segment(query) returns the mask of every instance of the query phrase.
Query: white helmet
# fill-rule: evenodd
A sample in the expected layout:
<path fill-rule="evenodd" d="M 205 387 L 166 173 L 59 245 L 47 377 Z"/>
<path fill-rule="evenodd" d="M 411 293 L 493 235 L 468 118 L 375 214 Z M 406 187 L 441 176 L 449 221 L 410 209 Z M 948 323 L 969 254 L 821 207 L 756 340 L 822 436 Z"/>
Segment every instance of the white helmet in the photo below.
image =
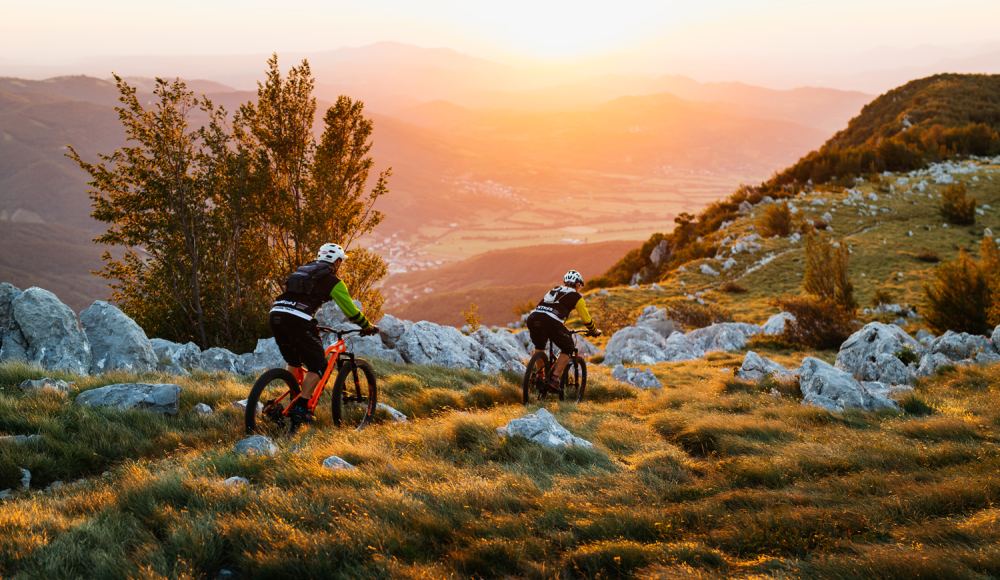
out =
<path fill-rule="evenodd" d="M 317 255 L 317 261 L 325 261 L 331 263 L 335 263 L 338 259 L 345 260 L 348 256 L 340 245 L 331 243 L 327 243 L 321 247 Z"/>
<path fill-rule="evenodd" d="M 575 270 L 569 270 L 564 277 L 564 284 L 571 286 L 578 284 L 583 284 L 584 282 L 581 274 Z"/>

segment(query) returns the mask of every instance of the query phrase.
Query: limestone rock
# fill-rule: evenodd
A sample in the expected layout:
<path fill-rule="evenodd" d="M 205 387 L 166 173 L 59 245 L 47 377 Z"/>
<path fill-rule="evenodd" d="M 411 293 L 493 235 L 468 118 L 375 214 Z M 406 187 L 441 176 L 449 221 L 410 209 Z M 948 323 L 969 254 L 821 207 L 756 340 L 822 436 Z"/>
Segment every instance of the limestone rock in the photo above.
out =
<path fill-rule="evenodd" d="M 849 409 L 858 409 L 866 411 L 885 409 L 899 409 L 894 401 L 883 395 L 871 391 L 848 373 L 813 357 L 806 357 L 799 369 L 800 389 L 804 396 L 803 405 L 817 406 L 833 412 L 839 412 Z"/>
<path fill-rule="evenodd" d="M 157 365 L 156 371 L 165 374 L 182 377 L 189 377 L 192 375 L 187 370 L 180 366 L 173 364 L 167 365 Z"/>
<path fill-rule="evenodd" d="M 503 340 L 517 351 L 520 355 L 522 359 L 529 357 L 532 352 L 533 347 L 530 341 L 530 334 L 526 331 L 517 333 L 513 333 L 508 330 L 501 330 L 496 333 L 497 337 Z"/>
<path fill-rule="evenodd" d="M 718 276 L 719 272 L 715 270 L 705 263 L 700 266 L 700 273 L 713 276 Z"/>
<path fill-rule="evenodd" d="M 177 365 L 186 368 L 193 368 L 198 366 L 202 352 L 200 348 L 193 342 L 189 342 L 185 344 L 181 344 L 158 338 L 152 338 L 150 343 L 158 359 L 167 361 L 172 365 Z"/>
<path fill-rule="evenodd" d="M 234 401 L 231 405 L 235 407 L 240 410 L 241 413 L 245 413 L 246 409 L 247 409 L 248 399 L 242 399 L 244 400 Z M 257 414 L 261 414 L 263 411 L 263 405 L 260 401 L 257 404 Z"/>
<path fill-rule="evenodd" d="M 316 312 L 314 316 L 320 326 L 330 327 L 336 330 L 347 330 L 360 328 L 359 326 L 349 321 L 335 302 L 331 300 L 322 305 Z M 363 312 L 361 303 L 357 300 L 353 300 L 354 305 Z"/>
<path fill-rule="evenodd" d="M 739 350 L 743 348 L 750 337 L 760 333 L 761 327 L 745 323 L 717 323 L 706 327 L 688 332 L 685 337 L 693 346 L 705 352 Z"/>
<path fill-rule="evenodd" d="M 1000 324 L 994 330 L 991 336 L 991 341 L 996 349 L 1000 352 Z"/>
<path fill-rule="evenodd" d="M 671 335 L 681 330 L 680 325 L 668 318 L 665 309 L 651 305 L 645 307 L 638 318 L 634 326 L 648 328 L 653 330 L 660 334 L 665 339 Z"/>
<path fill-rule="evenodd" d="M 23 488 L 28 489 L 30 488 L 30 482 L 32 478 L 31 473 L 27 470 L 23 468 L 19 468 L 23 476 L 20 482 Z"/>
<path fill-rule="evenodd" d="M 907 380 L 904 375 L 908 376 L 908 371 L 904 373 L 906 367 L 896 358 L 897 365 L 888 359 L 878 355 L 889 355 L 894 358 L 896 353 L 907 347 L 919 354 L 925 349 L 922 345 L 897 326 L 876 322 L 871 322 L 850 336 L 842 345 L 835 362 L 835 366 L 857 377 L 861 380 L 888 383 L 896 381 L 904 385 Z"/>
<path fill-rule="evenodd" d="M 511 370 L 523 374 L 526 369 L 522 361 L 522 355 L 520 350 L 512 346 L 496 334 L 485 329 L 480 329 L 469 336 L 479 348 L 474 350 L 476 359 L 478 363 L 477 368 L 485 373 L 494 374 L 504 370 Z"/>
<path fill-rule="evenodd" d="M 662 388 L 662 384 L 650 369 L 641 370 L 637 368 L 627 368 L 619 364 L 612 369 L 611 377 L 620 382 L 644 389 L 651 388 Z"/>
<path fill-rule="evenodd" d="M 5 282 L 0 284 L 0 360 L 27 360 L 27 342 L 13 316 L 13 301 L 23 292 L 10 284 Z"/>
<path fill-rule="evenodd" d="M 761 330 L 764 334 L 771 335 L 778 335 L 783 333 L 786 327 L 786 323 L 795 321 L 796 319 L 791 313 L 785 312 L 781 312 L 770 317 L 764 325 L 762 325 Z"/>
<path fill-rule="evenodd" d="M 744 361 L 740 369 L 735 372 L 735 376 L 740 379 L 748 381 L 757 382 L 761 381 L 766 376 L 771 375 L 778 379 L 782 379 L 786 380 L 794 378 L 795 374 L 782 365 L 759 355 L 753 351 L 748 351 L 745 356 Z"/>
<path fill-rule="evenodd" d="M 934 375 L 938 368 L 942 366 L 955 364 L 956 363 L 944 355 L 939 353 L 930 353 L 924 355 L 921 359 L 919 365 L 914 374 L 918 377 L 928 377 Z"/>
<path fill-rule="evenodd" d="M 1000 363 L 1000 355 L 994 352 L 988 351 L 980 351 L 975 357 L 976 362 L 981 365 L 990 365 Z"/>
<path fill-rule="evenodd" d="M 479 363 L 474 357 L 476 353 L 471 339 L 452 327 L 439 325 L 426 321 L 421 321 L 414 324 L 402 335 L 397 343 L 397 349 L 408 364 L 438 365 L 456 369 L 479 368 Z"/>
<path fill-rule="evenodd" d="M 996 353 L 996 348 L 991 340 L 985 337 L 966 333 L 956 333 L 949 330 L 943 335 L 933 340 L 927 347 L 927 352 L 933 354 L 941 354 L 954 361 L 973 358 L 981 351 Z"/>
<path fill-rule="evenodd" d="M 149 340 L 140 326 L 115 306 L 103 301 L 95 301 L 91 306 L 80 313 L 80 320 L 90 345 L 92 360 L 90 371 L 92 375 L 114 370 L 122 370 L 136 372 L 150 371 L 156 368 L 158 359 Z"/>
<path fill-rule="evenodd" d="M 269 456 L 278 453 L 278 447 L 271 438 L 261 435 L 255 435 L 237 442 L 232 449 L 236 453 L 247 456 Z"/>
<path fill-rule="evenodd" d="M 326 469 L 337 470 L 353 471 L 357 468 L 338 456 L 332 456 L 325 459 L 322 464 Z"/>
<path fill-rule="evenodd" d="M 554 416 L 542 407 L 534 414 L 529 414 L 524 417 L 512 420 L 504 427 L 497 428 L 497 432 L 500 437 L 520 436 L 550 448 L 557 448 L 572 445 L 577 445 L 588 448 L 593 447 L 590 442 L 578 437 L 574 436 L 557 422 Z"/>
<path fill-rule="evenodd" d="M 377 409 L 381 409 L 385 411 L 389 414 L 393 421 L 398 422 L 408 422 L 407 416 L 403 413 L 394 408 L 383 403 L 377 403 Z"/>
<path fill-rule="evenodd" d="M 647 327 L 629 326 L 620 330 L 613 335 L 606 346 L 604 364 L 611 365 L 627 362 L 640 364 L 653 365 L 667 358 L 667 342 L 660 333 Z"/>
<path fill-rule="evenodd" d="M 255 349 L 252 353 L 243 354 L 239 356 L 239 363 L 237 366 L 241 374 L 256 375 L 260 374 L 267 370 L 274 368 L 284 368 L 286 364 L 277 346 L 274 337 L 265 339 L 258 339 Z"/>
<path fill-rule="evenodd" d="M 76 403 L 81 405 L 92 406 L 112 407 L 122 409 L 145 409 L 164 414 L 177 414 L 178 410 L 179 396 L 182 389 L 179 385 L 167 384 L 124 383 L 111 385 L 86 391 L 77 396 Z"/>
<path fill-rule="evenodd" d="M 25 393 L 49 391 L 59 393 L 67 396 L 71 385 L 61 380 L 57 380 L 47 377 L 39 380 L 25 380 L 19 386 L 20 390 Z"/>
<path fill-rule="evenodd" d="M 38 442 L 42 442 L 43 436 L 38 434 L 32 434 L 29 435 L 0 436 L 0 443 L 7 443 L 21 445 Z"/>
<path fill-rule="evenodd" d="M 390 349 L 394 349 L 398 341 L 403 335 L 413 324 L 411 321 L 398 319 L 390 315 L 384 315 L 378 324 L 381 338 L 386 347 Z"/>
<path fill-rule="evenodd" d="M 922 329 L 916 333 L 915 338 L 922 344 L 926 346 L 936 338 L 935 336 L 926 330 Z M 995 330 L 993 335 L 1000 339 L 1000 335 L 997 335 Z"/>
<path fill-rule="evenodd" d="M 75 313 L 52 293 L 37 287 L 32 287 L 17 296 L 12 303 L 12 315 L 27 344 L 26 361 L 37 363 L 46 368 L 58 369 L 86 376 L 91 368 L 92 359 L 90 347 L 86 335 L 79 325 Z"/>
<path fill-rule="evenodd" d="M 205 372 L 226 372 L 234 374 L 239 374 L 241 370 L 238 365 L 240 361 L 238 356 L 226 349 L 219 347 L 213 347 L 201 353 L 197 366 L 201 370 Z"/>
<path fill-rule="evenodd" d="M 352 335 L 344 338 L 348 349 L 354 352 L 356 356 L 367 359 L 376 358 L 385 360 L 399 364 L 406 363 L 398 351 L 386 347 L 379 335 L 375 336 L 361 337 L 356 335 Z M 327 334 L 325 338 L 325 345 L 329 345 L 336 341 L 336 336 Z"/>
<path fill-rule="evenodd" d="M 193 412 L 199 415 L 205 416 L 209 416 L 214 414 L 213 409 L 208 405 L 204 403 L 197 403 L 193 408 Z"/>
<path fill-rule="evenodd" d="M 583 357 L 585 359 L 589 359 L 595 356 L 603 354 L 604 351 L 591 343 L 582 335 L 578 335 L 576 339 L 578 350 L 578 355 Z"/>
<path fill-rule="evenodd" d="M 247 485 L 249 485 L 249 481 L 245 478 L 238 476 L 234 476 L 222 481 L 220 484 L 227 487 L 236 488 L 241 488 Z"/>

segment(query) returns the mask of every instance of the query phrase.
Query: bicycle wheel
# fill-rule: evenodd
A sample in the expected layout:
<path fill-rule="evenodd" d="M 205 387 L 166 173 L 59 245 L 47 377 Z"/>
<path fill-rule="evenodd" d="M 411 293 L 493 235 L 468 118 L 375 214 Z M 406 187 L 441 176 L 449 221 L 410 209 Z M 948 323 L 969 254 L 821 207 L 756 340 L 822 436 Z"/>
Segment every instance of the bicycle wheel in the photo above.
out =
<path fill-rule="evenodd" d="M 245 430 L 247 434 L 283 435 L 285 430 L 286 422 L 282 411 L 299 395 L 300 387 L 294 376 L 285 369 L 272 369 L 263 373 L 254 384 L 248 396 L 245 414 Z M 263 412 L 258 416 L 257 409 L 258 403 L 262 404 Z"/>
<path fill-rule="evenodd" d="M 565 396 L 577 403 L 583 400 L 586 387 L 587 373 L 586 363 L 582 356 L 576 356 L 570 362 L 564 370 L 560 378 L 560 385 L 563 389 Z M 561 396 L 559 400 L 564 400 Z"/>
<path fill-rule="evenodd" d="M 360 421 L 356 430 L 364 428 L 371 420 L 377 407 L 377 386 L 374 372 L 370 364 L 362 359 L 355 359 L 355 363 L 345 362 L 339 371 L 335 380 L 332 405 L 332 413 L 334 425 L 340 427 L 347 414 L 347 419 L 356 419 Z M 353 403 L 354 410 L 347 407 L 347 403 Z"/>
<path fill-rule="evenodd" d="M 545 384 L 546 376 L 546 370 L 548 366 L 548 356 L 543 352 L 539 352 L 532 355 L 526 366 L 526 370 L 523 381 L 523 404 L 527 405 L 529 401 L 532 390 L 541 398 L 546 391 Z"/>

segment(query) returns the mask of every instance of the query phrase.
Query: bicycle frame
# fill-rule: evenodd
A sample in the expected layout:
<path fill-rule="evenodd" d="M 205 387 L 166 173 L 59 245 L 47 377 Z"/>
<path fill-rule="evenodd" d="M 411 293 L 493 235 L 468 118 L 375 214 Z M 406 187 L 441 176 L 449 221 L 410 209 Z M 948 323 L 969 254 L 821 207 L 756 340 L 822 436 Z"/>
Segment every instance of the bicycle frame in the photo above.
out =
<path fill-rule="evenodd" d="M 318 382 L 313 394 L 308 402 L 308 407 L 311 411 L 315 409 L 329 379 L 335 368 L 339 371 L 342 363 L 341 355 L 346 354 L 346 347 L 344 336 L 340 336 L 338 341 L 326 348 L 324 352 L 328 362 L 325 372 Z M 307 372 L 301 367 L 294 367 L 291 372 L 297 383 L 301 385 Z M 287 391 L 270 405 L 264 409 L 265 412 L 290 395 L 291 391 Z M 288 405 L 282 412 L 286 417 L 292 405 Z M 354 358 L 354 353 L 347 353 L 347 358 L 353 362 Z M 357 382 L 357 369 L 354 368 L 354 378 Z"/>

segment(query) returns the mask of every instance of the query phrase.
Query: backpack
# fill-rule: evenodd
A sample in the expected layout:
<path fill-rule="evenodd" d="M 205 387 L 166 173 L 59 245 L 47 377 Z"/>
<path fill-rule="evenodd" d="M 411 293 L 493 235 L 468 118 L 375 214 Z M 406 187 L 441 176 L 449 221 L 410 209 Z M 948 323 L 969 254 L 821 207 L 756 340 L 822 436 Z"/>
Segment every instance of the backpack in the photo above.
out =
<path fill-rule="evenodd" d="M 314 261 L 301 266 L 286 279 L 285 290 L 289 292 L 311 295 L 316 285 L 317 281 L 328 274 L 332 273 L 332 266 L 326 262 Z"/>

